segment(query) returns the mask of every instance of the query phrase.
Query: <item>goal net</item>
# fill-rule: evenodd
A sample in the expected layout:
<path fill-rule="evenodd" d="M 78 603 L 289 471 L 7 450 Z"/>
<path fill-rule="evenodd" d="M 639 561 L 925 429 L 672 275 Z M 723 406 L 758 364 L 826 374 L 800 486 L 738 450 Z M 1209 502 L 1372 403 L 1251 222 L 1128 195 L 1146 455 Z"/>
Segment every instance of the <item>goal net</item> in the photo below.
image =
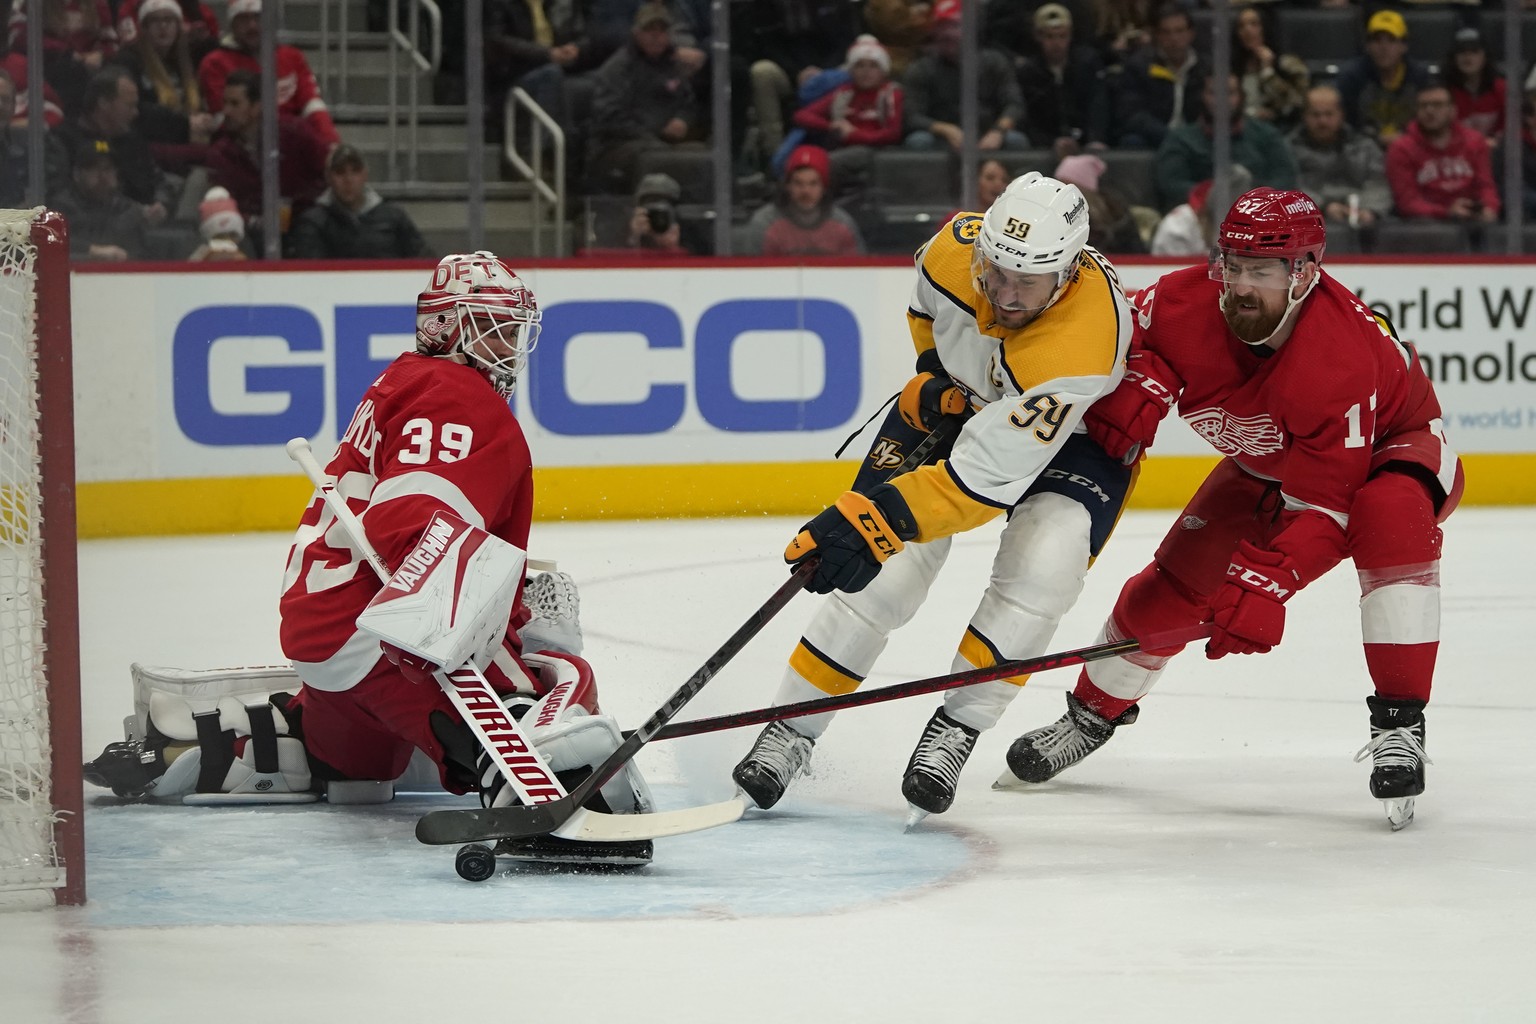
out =
<path fill-rule="evenodd" d="M 61 216 L 39 209 L 0 211 L 0 909 L 84 900 L 75 532 L 70 313 L 67 245 Z"/>

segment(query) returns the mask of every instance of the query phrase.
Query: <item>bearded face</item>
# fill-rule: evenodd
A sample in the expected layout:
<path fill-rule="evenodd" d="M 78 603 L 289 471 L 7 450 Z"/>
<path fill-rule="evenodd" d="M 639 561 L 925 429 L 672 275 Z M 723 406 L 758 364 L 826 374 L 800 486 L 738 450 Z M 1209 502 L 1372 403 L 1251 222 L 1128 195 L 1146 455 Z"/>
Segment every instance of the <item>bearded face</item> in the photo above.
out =
<path fill-rule="evenodd" d="M 1285 315 L 1292 282 L 1287 261 L 1280 259 L 1226 255 L 1221 270 L 1225 286 L 1220 302 L 1222 314 L 1232 332 L 1246 344 L 1257 345 L 1272 336 L 1279 327 Z"/>

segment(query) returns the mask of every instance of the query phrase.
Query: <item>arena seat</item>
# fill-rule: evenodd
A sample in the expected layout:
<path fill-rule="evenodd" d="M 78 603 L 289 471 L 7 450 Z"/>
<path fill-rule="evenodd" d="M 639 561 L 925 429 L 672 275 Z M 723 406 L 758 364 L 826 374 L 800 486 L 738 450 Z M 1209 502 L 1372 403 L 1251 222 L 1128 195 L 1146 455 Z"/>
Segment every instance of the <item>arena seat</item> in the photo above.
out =
<path fill-rule="evenodd" d="M 1403 9 L 1402 13 L 1408 28 L 1408 58 L 1441 65 L 1452 48 L 1455 32 L 1462 27 L 1462 20 L 1457 12 L 1441 9 Z"/>
<path fill-rule="evenodd" d="M 1470 252 L 1470 239 L 1466 227 L 1457 223 L 1427 220 L 1386 220 L 1377 226 L 1373 248 L 1373 252 L 1389 254 L 1436 253 L 1452 254 Z"/>
<path fill-rule="evenodd" d="M 1363 53 L 1362 16 L 1357 8 L 1331 9 L 1309 9 L 1285 5 L 1278 11 L 1276 49 L 1282 53 L 1294 54 L 1302 60 L 1313 74 L 1336 75 L 1339 67 Z"/>

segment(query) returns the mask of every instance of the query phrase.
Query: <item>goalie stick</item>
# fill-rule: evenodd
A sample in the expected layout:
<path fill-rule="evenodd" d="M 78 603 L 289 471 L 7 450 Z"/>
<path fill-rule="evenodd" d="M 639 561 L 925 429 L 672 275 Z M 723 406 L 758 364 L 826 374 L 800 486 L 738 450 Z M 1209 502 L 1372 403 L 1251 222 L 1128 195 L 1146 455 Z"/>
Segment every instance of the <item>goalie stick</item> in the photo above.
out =
<path fill-rule="evenodd" d="M 455 708 L 514 791 L 526 803 L 565 798 L 567 792 L 511 715 L 498 715 L 490 725 L 501 737 L 493 741 L 481 719 L 468 704 L 471 698 L 483 707 L 488 700 L 500 706 L 498 697 L 479 669 L 471 662 L 450 672 L 440 669 L 432 674 Z M 664 837 L 712 827 L 739 819 L 745 807 L 738 798 L 719 803 L 674 811 L 631 815 L 613 815 L 581 808 L 561 822 L 560 826 L 546 831 L 565 839 L 607 842 Z M 304 438 L 294 438 L 285 446 L 289 457 L 300 466 L 382 582 L 387 582 L 392 574 L 367 538 L 361 523 L 340 496 Z"/>
<path fill-rule="evenodd" d="M 1027 659 L 1000 662 L 992 666 L 967 670 L 868 690 L 700 719 L 668 725 L 653 737 L 658 741 L 726 730 L 825 712 L 830 712 L 920 695 L 1129 654 L 1145 649 L 1158 649 L 1210 637 L 1210 624 L 1200 624 L 1148 635 L 1142 640 L 1130 638 Z"/>
<path fill-rule="evenodd" d="M 815 571 L 817 560 L 814 556 L 799 563 L 788 579 L 714 654 L 637 729 L 627 734 L 621 746 L 569 794 L 556 800 L 514 807 L 432 811 L 420 818 L 415 831 L 420 843 L 442 845 L 518 838 L 546 834 L 565 835 L 566 823 L 582 813 L 581 804 L 623 767 L 646 744 L 658 736 L 676 714 L 807 584 Z M 948 415 L 913 448 L 886 480 L 919 467 L 937 447 L 957 434 L 965 419 Z M 746 808 L 739 796 L 711 807 L 736 809 L 737 818 Z"/>

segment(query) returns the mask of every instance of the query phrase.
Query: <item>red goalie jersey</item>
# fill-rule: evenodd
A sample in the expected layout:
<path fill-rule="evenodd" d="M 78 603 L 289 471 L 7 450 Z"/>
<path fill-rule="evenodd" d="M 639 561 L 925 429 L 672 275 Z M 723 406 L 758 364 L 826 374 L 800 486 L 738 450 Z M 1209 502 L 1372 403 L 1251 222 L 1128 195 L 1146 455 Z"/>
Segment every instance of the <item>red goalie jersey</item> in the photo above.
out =
<path fill-rule="evenodd" d="M 478 370 L 438 358 L 410 353 L 400 356 L 366 392 L 328 469 L 338 492 L 360 518 L 371 544 L 389 567 L 398 566 L 434 513 L 443 509 L 526 551 L 532 504 L 531 458 L 525 437 L 505 401 L 497 399 Z M 305 511 L 289 558 L 280 605 L 282 647 L 308 686 L 335 691 L 351 689 L 370 672 L 382 657 L 377 640 L 356 630 L 355 618 L 382 586 L 318 494 Z M 515 618 L 525 616 L 520 593 Z"/>
<path fill-rule="evenodd" d="M 1415 463 L 1438 480 L 1443 494 L 1452 494 L 1458 462 L 1443 440 L 1440 405 L 1411 347 L 1397 338 L 1392 326 L 1324 271 L 1299 312 L 1291 338 L 1277 351 L 1242 343 L 1228 328 L 1218 303 L 1222 287 L 1202 265 L 1170 273 L 1138 296 L 1138 321 L 1122 389 L 1140 388 L 1159 396 L 1215 448 L 1253 476 L 1277 481 L 1288 513 L 1315 512 L 1338 525 L 1333 531 L 1314 521 L 1303 531 L 1310 539 L 1331 538 L 1333 551 L 1325 555 L 1311 542 L 1289 551 L 1285 529 L 1275 540 L 1275 548 L 1309 565 L 1312 579 L 1343 557 L 1344 530 L 1355 495 L 1373 469 L 1388 461 Z M 1089 409 L 1090 434 L 1095 417 L 1114 416 L 1115 402 Z"/>

